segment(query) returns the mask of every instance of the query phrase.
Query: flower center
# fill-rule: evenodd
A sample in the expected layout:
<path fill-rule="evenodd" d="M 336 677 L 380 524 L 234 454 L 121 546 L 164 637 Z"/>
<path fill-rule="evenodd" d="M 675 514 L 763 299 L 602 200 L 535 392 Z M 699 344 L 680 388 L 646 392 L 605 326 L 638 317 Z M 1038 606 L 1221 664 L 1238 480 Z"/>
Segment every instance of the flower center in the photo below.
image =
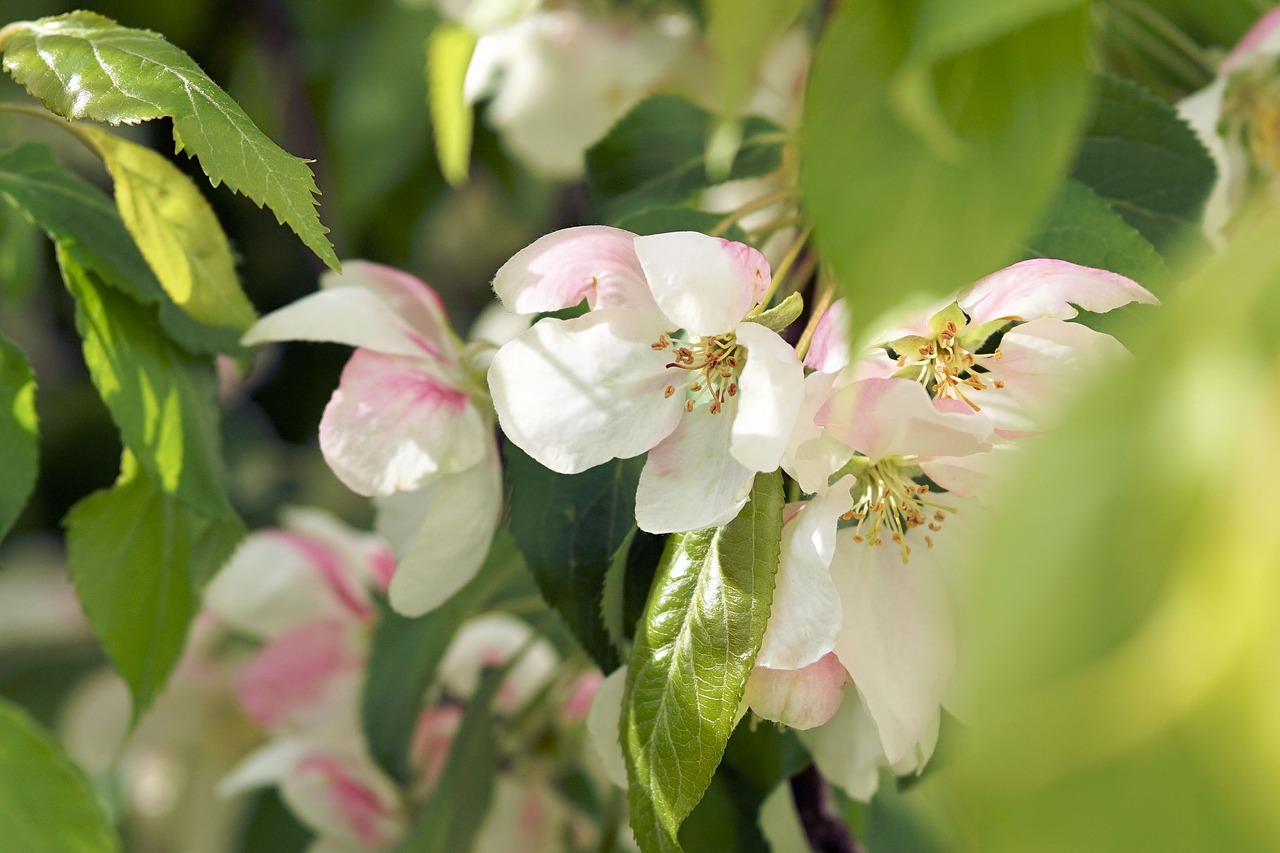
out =
<path fill-rule="evenodd" d="M 699 338 L 686 341 L 664 333 L 650 346 L 656 351 L 671 352 L 672 361 L 665 366 L 683 371 L 685 375 L 682 383 L 667 384 L 663 395 L 669 399 L 682 386 L 685 393 L 685 411 L 690 412 L 701 402 L 708 401 L 711 414 L 719 414 L 727 400 L 738 393 L 737 377 L 745 360 L 746 349 L 737 343 L 733 332 L 722 335 Z"/>
<path fill-rule="evenodd" d="M 857 480 L 849 491 L 854 505 L 842 516 L 853 531 L 852 541 L 870 546 L 882 546 L 886 538 L 896 544 L 904 563 L 909 561 L 911 549 L 905 538 L 908 531 L 920 528 L 925 545 L 931 549 L 934 543 L 931 534 L 940 531 L 949 514 L 954 514 L 956 509 L 937 502 L 929 484 L 915 482 L 921 471 L 914 463 L 914 457 L 887 457 L 873 462 L 865 457 L 855 456 L 834 477 L 853 473 Z"/>
<path fill-rule="evenodd" d="M 887 343 L 897 356 L 897 364 L 902 370 L 897 374 L 922 383 L 934 398 L 958 398 L 977 412 L 982 409 L 966 394 L 990 388 L 1001 389 L 1005 383 L 990 373 L 990 367 L 982 362 L 998 361 L 1002 355 L 998 346 L 993 352 L 983 353 L 977 351 L 1000 323 L 970 328 L 967 316 L 954 304 L 930 318 L 930 337 L 911 335 Z"/>

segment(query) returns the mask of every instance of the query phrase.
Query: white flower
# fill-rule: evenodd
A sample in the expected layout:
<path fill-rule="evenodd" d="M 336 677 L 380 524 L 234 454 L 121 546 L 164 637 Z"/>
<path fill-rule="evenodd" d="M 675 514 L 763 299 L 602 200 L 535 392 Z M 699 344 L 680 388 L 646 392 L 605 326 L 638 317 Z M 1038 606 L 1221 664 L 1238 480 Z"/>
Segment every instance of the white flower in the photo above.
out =
<path fill-rule="evenodd" d="M 636 518 L 640 528 L 655 533 L 697 529 L 728 522 L 745 503 L 755 473 L 778 468 L 802 397 L 802 367 L 793 349 L 774 332 L 745 318 L 769 292 L 769 265 L 758 252 L 744 245 L 688 231 L 640 237 L 619 229 L 590 226 L 554 232 L 518 253 L 497 274 L 493 286 L 506 307 L 518 313 L 559 310 L 586 299 L 591 310 L 572 320 L 545 318 L 496 353 L 489 374 L 490 389 L 502 428 L 507 437 L 548 468 L 563 473 L 577 473 L 614 458 L 627 458 L 649 451 L 636 498 Z"/>

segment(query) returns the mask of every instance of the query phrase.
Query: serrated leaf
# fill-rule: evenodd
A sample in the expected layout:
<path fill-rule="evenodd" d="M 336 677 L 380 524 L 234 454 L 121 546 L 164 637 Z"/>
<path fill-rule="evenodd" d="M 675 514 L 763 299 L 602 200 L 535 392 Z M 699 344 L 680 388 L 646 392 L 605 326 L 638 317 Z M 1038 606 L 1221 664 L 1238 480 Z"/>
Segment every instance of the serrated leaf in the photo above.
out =
<path fill-rule="evenodd" d="M 362 722 L 372 756 L 389 775 L 406 785 L 411 781 L 412 771 L 409 765 L 410 747 L 416 722 L 428 689 L 434 682 L 437 668 L 460 625 L 474 614 L 521 571 L 519 556 L 511 539 L 500 531 L 493 542 L 484 566 L 471 581 L 439 608 L 424 616 L 413 618 L 403 616 L 384 605 L 373 637 L 361 701 Z"/>
<path fill-rule="evenodd" d="M 638 235 L 648 235 L 680 231 L 694 231 L 709 234 L 717 230 L 728 214 L 711 212 L 690 207 L 678 206 L 659 206 L 644 209 L 627 215 L 618 220 L 617 227 L 630 231 Z M 729 240 L 744 243 L 748 242 L 748 236 L 737 223 L 719 231 L 717 235 Z"/>
<path fill-rule="evenodd" d="M 618 548 L 635 527 L 634 514 L 635 494 L 645 457 L 611 461 L 575 475 L 557 474 L 538 463 L 509 441 L 504 447 L 510 490 L 508 512 L 510 531 L 546 601 L 558 611 L 579 642 L 605 672 L 610 672 L 620 664 L 603 619 L 601 605 L 607 572 Z"/>
<path fill-rule="evenodd" d="M 8 853 L 112 853 L 120 849 L 120 845 L 92 788 L 81 770 L 73 764 L 51 734 L 15 705 L 0 699 L 0 826 L 4 827 L 0 848 Z"/>
<path fill-rule="evenodd" d="M 134 720 L 140 717 L 163 686 L 182 651 L 189 624 L 200 607 L 201 588 L 231 554 L 245 532 L 238 521 L 210 520 L 168 494 L 127 453 L 118 482 L 111 489 L 97 492 L 77 503 L 63 520 L 67 530 L 68 568 L 84 613 L 112 663 L 131 688 Z"/>
<path fill-rule="evenodd" d="M 257 313 L 239 285 L 228 240 L 214 212 L 193 182 L 163 156 L 96 127 L 84 126 L 79 131 L 94 143 L 114 181 L 116 204 L 125 226 L 170 299 L 194 319 L 209 326 L 227 326 L 242 332 L 256 321 Z"/>
<path fill-rule="evenodd" d="M 1035 235 L 1028 242 L 1025 253 L 1028 258 L 1054 258 L 1120 273 L 1148 286 L 1167 275 L 1167 270 L 1161 257 L 1152 245 L 1089 187 L 1074 180 L 1069 180 Z"/>
<path fill-rule="evenodd" d="M 83 353 L 92 380 L 128 446 L 166 494 L 172 495 L 206 516 L 237 524 L 237 517 L 224 492 L 215 375 L 212 364 L 186 354 L 169 341 L 146 308 L 103 286 L 96 276 L 79 265 L 69 254 L 59 249 L 58 258 L 65 284 L 76 301 L 76 324 L 82 338 Z"/>
<path fill-rule="evenodd" d="M 17 518 L 34 488 L 38 471 L 39 452 L 36 413 L 34 405 L 35 377 L 22 349 L 0 335 L 0 469 L 3 473 L 3 480 L 0 484 L 0 540 L 5 536 Z"/>
<path fill-rule="evenodd" d="M 1168 103 L 1135 84 L 1110 76 L 1101 78 L 1097 108 L 1086 131 L 1072 176 L 1090 187 L 1159 250 L 1165 253 L 1193 235 L 1198 236 L 1203 208 L 1217 176 L 1214 162 L 1195 134 Z"/>
<path fill-rule="evenodd" d="M 80 267 L 92 270 L 109 285 L 143 303 L 159 305 L 159 317 L 169 335 L 190 352 L 204 354 L 239 351 L 238 332 L 233 329 L 219 329 L 202 325 L 181 311 L 165 293 L 124 226 L 110 198 L 59 164 L 46 145 L 28 143 L 0 152 L 0 197 L 47 233 Z"/>
<path fill-rule="evenodd" d="M 464 96 L 463 81 L 477 43 L 477 36 L 464 26 L 443 21 L 433 30 L 426 44 L 428 93 L 437 154 L 442 174 L 451 185 L 458 186 L 466 182 L 468 176 L 474 119 L 473 109 Z"/>
<path fill-rule="evenodd" d="M 1092 80 L 1087 67 L 1088 19 L 1083 8 L 1044 17 L 965 51 L 932 61 L 940 47 L 917 48 L 913 4 L 868 0 L 836 7 L 814 58 L 801 142 L 800 183 L 820 254 L 829 263 L 861 329 L 903 299 L 948 293 L 1010 262 L 1057 192 L 1087 113 Z M 925 55 L 910 59 L 913 50 L 925 50 Z M 931 122 L 942 130 L 928 131 Z"/>
<path fill-rule="evenodd" d="M 263 134 L 233 99 L 212 81 L 187 54 L 155 32 L 124 27 L 109 18 L 91 12 L 81 11 L 11 25 L 5 27 L 4 69 L 52 111 L 70 120 L 88 119 L 115 124 L 171 117 L 176 148 L 194 154 L 215 186 L 223 183 L 261 205 L 265 205 L 329 266 L 336 269 L 339 265 L 316 211 L 317 186 L 307 162 L 284 151 Z"/>
<path fill-rule="evenodd" d="M 637 637 L 628 674 L 622 717 L 622 742 L 627 762 L 632 825 L 644 853 L 681 850 L 677 835 L 681 822 L 692 811 L 709 785 L 737 721 L 739 705 L 767 623 L 779 557 L 783 499 L 780 473 L 757 474 L 750 500 L 736 518 L 725 526 L 670 537 Z"/>
<path fill-rule="evenodd" d="M 588 192 L 603 221 L 615 223 L 629 215 L 656 206 L 678 205 L 709 185 L 705 152 L 714 121 L 710 114 L 691 103 L 675 96 L 661 95 L 643 101 L 617 123 L 603 139 L 586 152 Z M 743 123 L 743 142 L 724 181 L 767 175 L 781 167 L 781 128 L 765 119 L 753 117 Z"/>

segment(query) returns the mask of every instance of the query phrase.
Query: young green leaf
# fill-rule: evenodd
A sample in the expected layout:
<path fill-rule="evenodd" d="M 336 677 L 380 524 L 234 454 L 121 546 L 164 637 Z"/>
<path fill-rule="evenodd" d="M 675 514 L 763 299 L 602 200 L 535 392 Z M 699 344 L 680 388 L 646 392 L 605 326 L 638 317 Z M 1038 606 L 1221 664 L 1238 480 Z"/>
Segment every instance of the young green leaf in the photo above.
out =
<path fill-rule="evenodd" d="M 59 249 L 58 258 L 64 280 L 76 303 L 76 324 L 82 338 L 85 361 L 93 381 L 128 446 L 166 494 L 172 495 L 206 516 L 233 523 L 238 520 L 224 492 L 216 393 L 216 378 L 211 364 L 183 353 L 166 338 L 149 310 L 103 285 L 93 273 L 83 268 L 66 252 Z"/>
<path fill-rule="evenodd" d="M 176 147 L 194 154 L 215 186 L 222 183 L 273 211 L 280 222 L 285 223 L 331 268 L 339 265 L 315 209 L 316 183 L 307 162 L 282 150 L 257 127 L 239 105 L 217 86 L 186 53 L 154 32 L 123 27 L 111 19 L 91 12 L 77 12 L 7 25 L 0 40 L 5 70 L 52 111 L 70 120 L 88 119 L 116 124 L 171 117 Z"/>
<path fill-rule="evenodd" d="M 88 780 L 66 755 L 53 736 L 17 706 L 0 699 L 0 826 L 4 827 L 0 848 L 18 853 L 113 853 L 121 846 Z"/>
<path fill-rule="evenodd" d="M 80 267 L 94 271 L 105 283 L 143 303 L 159 305 L 159 318 L 167 333 L 190 352 L 200 354 L 238 351 L 238 330 L 206 326 L 187 315 L 166 294 L 133 241 L 110 198 L 54 160 L 48 146 L 28 142 L 0 152 L 0 197 L 47 233 Z"/>
<path fill-rule="evenodd" d="M 210 326 L 227 326 L 243 332 L 256 320 L 256 311 L 240 287 L 227 238 L 214 212 L 196 186 L 164 156 L 96 127 L 86 126 L 80 129 L 101 155 L 114 181 L 116 202 L 122 220 L 170 299 L 194 319 Z"/>
<path fill-rule="evenodd" d="M 140 717 L 166 681 L 183 648 L 189 624 L 199 608 L 201 588 L 230 555 L 244 534 L 239 522 L 207 518 L 171 496 L 147 474 L 132 456 L 126 453 L 119 481 L 110 489 L 94 493 L 74 506 L 63 521 L 67 529 L 68 568 L 83 610 L 112 663 L 131 688 L 134 720 Z"/>
<path fill-rule="evenodd" d="M 477 42 L 476 35 L 466 28 L 446 21 L 439 23 L 427 41 L 427 73 L 430 107 L 437 153 L 442 174 L 451 185 L 458 186 L 466 182 L 468 176 L 474 118 L 472 106 L 466 101 L 463 90 L 463 81 Z"/>
<path fill-rule="evenodd" d="M 39 451 L 37 433 L 37 418 L 34 405 L 35 385 L 34 375 L 22 349 L 0 335 L 0 471 L 5 472 L 0 487 L 0 540 L 4 537 L 18 516 L 34 488 L 38 471 Z"/>
<path fill-rule="evenodd" d="M 580 643 L 606 673 L 620 665 L 601 611 L 606 575 L 618 548 L 635 527 L 634 514 L 635 495 L 644 457 L 611 461 L 578 474 L 564 475 L 549 471 L 510 442 L 504 446 L 510 485 L 508 512 L 511 533 L 544 597 L 558 611 Z"/>
<path fill-rule="evenodd" d="M 738 719 L 739 704 L 768 620 L 779 556 L 783 501 L 781 474 L 757 474 L 751 498 L 736 518 L 725 526 L 670 537 L 637 637 L 628 675 L 622 717 L 623 750 L 626 757 L 633 828 L 643 851 L 680 851 L 677 835 L 681 822 L 691 812 L 710 783 Z"/>
<path fill-rule="evenodd" d="M 614 223 L 631 214 L 656 206 L 678 205 L 709 185 L 704 151 L 714 122 L 708 112 L 676 96 L 654 96 L 638 105 L 612 128 L 605 138 L 589 149 L 586 156 L 588 192 L 603 221 Z M 753 117 L 745 122 L 742 144 L 725 180 L 764 176 L 781 167 L 781 129 L 767 120 Z"/>
<path fill-rule="evenodd" d="M 815 56 L 801 145 L 800 182 L 821 256 L 832 268 L 860 323 L 868 323 L 905 297 L 948 293 L 1010 262 L 1058 190 L 1088 108 L 1092 79 L 1087 66 L 1087 17 L 1083 8 L 1046 16 L 959 53 L 940 56 L 946 40 L 918 44 L 913 4 L 869 0 L 837 6 Z"/>

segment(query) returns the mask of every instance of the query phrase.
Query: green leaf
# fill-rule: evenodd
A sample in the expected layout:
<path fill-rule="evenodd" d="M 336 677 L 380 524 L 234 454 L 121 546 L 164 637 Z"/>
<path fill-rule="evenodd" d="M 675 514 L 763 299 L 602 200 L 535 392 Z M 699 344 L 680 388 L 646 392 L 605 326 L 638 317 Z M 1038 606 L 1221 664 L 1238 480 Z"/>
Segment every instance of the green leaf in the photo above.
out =
<path fill-rule="evenodd" d="M 102 284 L 94 274 L 84 269 L 66 252 L 59 250 L 58 258 L 65 283 L 76 302 L 76 324 L 82 338 L 85 361 L 94 384 L 120 430 L 124 441 L 162 490 L 209 517 L 235 523 L 238 519 L 224 492 L 216 390 L 216 375 L 211 364 L 182 352 L 168 340 L 148 310 Z"/>
<path fill-rule="evenodd" d="M 913 5 L 879 0 L 838 5 L 815 55 L 801 145 L 800 182 L 820 253 L 830 265 L 862 328 L 903 299 L 949 293 L 1015 259 L 1019 243 L 1032 231 L 1060 185 L 1088 108 L 1092 79 L 1087 69 L 1087 21 L 1084 9 L 1044 17 L 966 51 L 931 61 L 948 43 L 931 36 L 916 44 Z"/>
<path fill-rule="evenodd" d="M 88 119 L 116 124 L 171 117 L 176 147 L 195 155 L 215 186 L 222 183 L 267 207 L 330 267 L 337 269 L 338 261 L 315 210 L 316 183 L 307 162 L 280 149 L 249 118 L 234 100 L 213 82 L 186 53 L 154 32 L 124 27 L 109 18 L 90 12 L 78 12 L 8 25 L 3 31 L 4 69 L 51 110 L 69 120 Z"/>
<path fill-rule="evenodd" d="M 648 235 L 680 231 L 694 231 L 709 234 L 720 229 L 717 235 L 736 242 L 748 243 L 748 236 L 737 223 L 731 224 L 728 228 L 719 229 L 728 213 L 716 213 L 685 206 L 661 206 L 648 208 L 626 215 L 617 221 L 617 227 L 630 231 L 638 235 Z"/>
<path fill-rule="evenodd" d="M 623 747 L 627 762 L 632 825 L 643 852 L 678 850 L 677 831 L 710 783 L 738 718 L 738 708 L 768 619 L 779 556 L 783 497 L 780 473 L 758 474 L 748 503 L 734 520 L 722 527 L 675 535 L 669 540 L 638 635 L 628 674 L 622 717 Z"/>
<path fill-rule="evenodd" d="M 477 576 L 439 608 L 424 616 L 408 619 L 384 605 L 374 634 L 361 701 L 362 722 L 372 756 L 389 775 L 405 784 L 411 782 L 412 772 L 409 765 L 410 746 L 417 718 L 444 654 L 461 624 L 473 615 L 519 572 L 520 558 L 511 539 L 500 532 L 493 542 L 486 561 Z"/>
<path fill-rule="evenodd" d="M 588 192 L 603 221 L 616 223 L 630 214 L 655 206 L 678 205 L 709 185 L 704 151 L 714 123 L 709 113 L 678 97 L 663 95 L 647 99 L 625 116 L 586 155 Z M 745 121 L 742 144 L 725 180 L 764 176 L 781 167 L 781 129 L 765 119 L 751 118 Z"/>
<path fill-rule="evenodd" d="M 1022 27 L 1044 16 L 1060 13 L 1080 5 L 1081 0 L 922 0 L 916 13 L 910 59 L 912 63 L 927 64 L 981 45 Z"/>
<path fill-rule="evenodd" d="M 207 325 L 246 330 L 256 319 L 256 311 L 240 287 L 227 238 L 212 208 L 191 180 L 161 155 L 94 126 L 84 126 L 79 131 L 92 141 L 114 179 L 116 203 L 124 224 L 169 297 L 192 318 Z"/>
<path fill-rule="evenodd" d="M 513 663 L 520 659 L 518 654 L 504 666 L 487 670 L 474 694 L 470 697 L 441 775 L 442 783 L 428 802 L 408 838 L 398 849 L 398 853 L 431 853 L 469 850 L 490 806 L 499 767 L 499 759 L 492 706 L 502 683 Z"/>
<path fill-rule="evenodd" d="M 159 317 L 169 335 L 193 353 L 237 352 L 239 333 L 233 329 L 215 329 L 196 322 L 175 305 L 162 288 L 124 226 L 110 198 L 59 164 L 46 145 L 28 143 L 0 152 L 0 197 L 45 231 L 80 267 L 92 270 L 107 283 L 143 303 L 159 305 Z"/>
<path fill-rule="evenodd" d="M 67 530 L 68 568 L 84 613 L 112 663 L 131 688 L 134 720 L 139 718 L 163 686 L 182 651 L 189 624 L 200 607 L 202 586 L 229 557 L 245 532 L 239 523 L 206 518 L 166 493 L 127 453 L 118 482 L 111 489 L 97 492 L 77 503 L 63 520 Z"/>
<path fill-rule="evenodd" d="M 120 849 L 120 843 L 108 824 L 106 816 L 83 772 L 71 762 L 52 736 L 15 705 L 0 700 L 0 826 L 4 827 L 0 848 L 11 853 L 111 853 Z"/>
<path fill-rule="evenodd" d="M 756 89 L 761 59 L 778 38 L 799 18 L 808 4 L 805 0 L 709 0 L 706 4 L 706 38 L 713 58 L 717 101 L 724 116 L 735 118 L 741 114 Z"/>
<path fill-rule="evenodd" d="M 1162 279 L 1168 274 L 1163 261 L 1151 244 L 1087 186 L 1069 179 L 1038 231 L 1027 243 L 1026 257 L 1055 258 L 1119 273 L 1151 287 L 1151 282 Z"/>
<path fill-rule="evenodd" d="M 1163 254 L 1193 235 L 1199 236 L 1202 210 L 1216 179 L 1216 166 L 1196 135 L 1169 104 L 1135 84 L 1112 77 L 1101 78 L 1097 108 L 1085 134 L 1072 176 L 1089 186 Z"/>
<path fill-rule="evenodd" d="M 776 332 L 780 333 L 798 319 L 804 308 L 803 298 L 797 293 L 791 293 L 780 303 L 762 313 L 745 317 L 746 321 L 760 324 Z"/>
<path fill-rule="evenodd" d="M 427 40 L 427 71 L 429 99 L 438 159 L 442 174 L 451 185 L 457 186 L 466 182 L 468 176 L 474 119 L 473 110 L 463 93 L 463 81 L 477 42 L 477 36 L 465 27 L 448 22 L 441 22 Z"/>
<path fill-rule="evenodd" d="M 607 572 L 620 545 L 635 528 L 634 513 L 635 494 L 645 457 L 611 461 L 575 475 L 557 474 L 538 463 L 509 441 L 504 449 L 510 486 L 508 514 L 511 533 L 546 601 L 559 612 L 577 639 L 605 673 L 620 665 L 603 618 L 601 605 Z"/>
<path fill-rule="evenodd" d="M 0 335 L 0 469 L 3 473 L 3 481 L 0 485 L 0 540 L 5 536 L 17 518 L 35 486 L 38 470 L 39 453 L 37 419 L 34 403 L 35 391 L 34 374 L 22 350 Z"/>

